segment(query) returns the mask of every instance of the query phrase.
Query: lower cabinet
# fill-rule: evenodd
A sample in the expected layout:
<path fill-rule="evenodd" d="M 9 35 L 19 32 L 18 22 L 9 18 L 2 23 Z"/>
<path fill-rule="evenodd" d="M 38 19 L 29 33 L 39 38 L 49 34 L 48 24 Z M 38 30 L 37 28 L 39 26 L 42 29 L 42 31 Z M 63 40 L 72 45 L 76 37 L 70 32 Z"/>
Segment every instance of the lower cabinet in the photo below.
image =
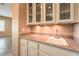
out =
<path fill-rule="evenodd" d="M 24 39 L 20 39 L 20 56 L 38 56 L 38 42 L 33 41 Z"/>
<path fill-rule="evenodd" d="M 38 56 L 38 42 L 28 40 L 28 56 Z"/>
<path fill-rule="evenodd" d="M 36 50 L 30 47 L 28 47 L 28 56 L 38 56 L 38 50 Z"/>
<path fill-rule="evenodd" d="M 47 56 L 75 56 L 79 55 L 79 53 L 69 50 L 56 47 L 44 44 L 40 43 L 39 44 L 39 55 L 42 56 L 42 55 Z"/>
<path fill-rule="evenodd" d="M 27 56 L 27 40 L 23 39 L 20 39 L 20 56 Z"/>
<path fill-rule="evenodd" d="M 20 56 L 27 56 L 27 49 L 25 45 L 20 45 Z"/>
<path fill-rule="evenodd" d="M 20 56 L 79 56 L 79 53 L 74 51 L 76 51 L 68 50 L 68 49 L 63 49 L 63 48 L 60 48 L 55 46 L 47 45 L 47 44 L 39 43 L 39 42 L 31 41 L 31 40 L 27 40 L 27 41 L 25 39 L 19 40 L 22 41 L 20 44 Z M 25 41 L 23 41 L 23 40 L 25 40 Z M 24 42 L 24 43 L 23 42 Z"/>

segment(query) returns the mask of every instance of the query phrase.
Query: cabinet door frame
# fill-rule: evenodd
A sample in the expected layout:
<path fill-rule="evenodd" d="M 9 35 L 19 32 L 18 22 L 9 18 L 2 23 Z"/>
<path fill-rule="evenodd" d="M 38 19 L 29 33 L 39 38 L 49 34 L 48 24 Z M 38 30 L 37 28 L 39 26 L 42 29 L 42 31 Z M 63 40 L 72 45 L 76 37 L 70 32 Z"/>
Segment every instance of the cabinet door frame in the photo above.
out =
<path fill-rule="evenodd" d="M 36 22 L 36 3 L 34 3 L 33 6 L 34 6 L 33 9 L 33 13 L 34 19 L 33 17 L 34 21 L 34 24 L 42 24 L 42 15 L 43 17 L 42 13 L 43 7 L 42 8 L 42 3 L 40 3 L 41 5 L 41 11 L 39 12 L 41 12 L 40 16 L 41 14 L 40 22 Z"/>
<path fill-rule="evenodd" d="M 38 50 L 31 47 L 28 47 L 28 56 L 38 56 Z M 30 55 L 33 53 L 34 53 L 34 55 Z"/>
<path fill-rule="evenodd" d="M 55 12 L 56 6 L 55 5 L 57 4 L 53 3 L 52 2 L 53 11 L 52 9 L 53 16 L 51 17 L 53 17 L 52 21 L 46 21 L 46 3 L 43 3 L 43 24 L 49 24 L 47 23 L 51 24 L 49 23 L 54 24 L 56 21 L 55 16 Z"/>
<path fill-rule="evenodd" d="M 70 19 L 67 19 L 63 20 L 65 19 L 60 20 L 60 3 L 59 3 L 57 4 L 56 5 L 56 17 L 57 23 L 73 23 L 75 18 L 75 7 L 73 6 L 76 6 L 72 3 L 70 3 Z"/>
<path fill-rule="evenodd" d="M 26 20 L 27 25 L 33 25 L 34 24 L 34 20 L 33 17 L 34 19 L 33 13 L 33 9 L 34 7 L 32 3 L 32 23 L 29 23 L 29 3 L 26 4 L 27 8 L 26 6 L 27 13 L 26 11 L 27 17 L 26 15 L 27 19 L 26 17 L 27 22 Z"/>

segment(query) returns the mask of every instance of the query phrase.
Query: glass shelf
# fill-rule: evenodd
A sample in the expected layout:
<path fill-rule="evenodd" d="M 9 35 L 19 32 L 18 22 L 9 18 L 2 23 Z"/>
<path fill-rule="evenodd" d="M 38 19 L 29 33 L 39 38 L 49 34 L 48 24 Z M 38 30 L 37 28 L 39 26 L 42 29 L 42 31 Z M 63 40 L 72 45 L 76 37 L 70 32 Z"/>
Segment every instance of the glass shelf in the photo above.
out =
<path fill-rule="evenodd" d="M 42 14 L 39 12 L 35 13 L 38 14 Z"/>
<path fill-rule="evenodd" d="M 54 15 L 52 14 L 48 14 L 45 16 L 49 16 L 52 17 Z"/>
<path fill-rule="evenodd" d="M 70 10 L 65 10 L 67 11 L 62 11 L 59 13 L 63 13 L 70 12 Z"/>
<path fill-rule="evenodd" d="M 40 5 L 40 3 L 36 3 L 37 5 L 35 6 L 39 7 Z"/>

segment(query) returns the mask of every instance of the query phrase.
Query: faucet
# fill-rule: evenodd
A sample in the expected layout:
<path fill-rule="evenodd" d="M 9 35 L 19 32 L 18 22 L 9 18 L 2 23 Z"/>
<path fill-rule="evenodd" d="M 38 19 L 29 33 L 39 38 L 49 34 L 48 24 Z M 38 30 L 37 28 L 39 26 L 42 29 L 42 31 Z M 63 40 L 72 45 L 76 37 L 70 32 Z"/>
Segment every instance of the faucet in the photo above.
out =
<path fill-rule="evenodd" d="M 55 38 L 59 39 L 61 37 L 59 36 L 58 36 L 57 32 L 58 34 L 58 28 L 57 26 L 56 31 Z"/>

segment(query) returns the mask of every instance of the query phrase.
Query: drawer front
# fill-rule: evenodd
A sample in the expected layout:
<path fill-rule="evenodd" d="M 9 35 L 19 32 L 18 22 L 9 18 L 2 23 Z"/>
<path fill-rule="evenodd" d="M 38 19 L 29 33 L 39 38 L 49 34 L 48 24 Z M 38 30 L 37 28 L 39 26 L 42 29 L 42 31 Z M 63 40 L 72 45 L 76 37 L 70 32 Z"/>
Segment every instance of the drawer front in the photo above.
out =
<path fill-rule="evenodd" d="M 31 47 L 35 49 L 38 49 L 38 42 L 28 40 L 28 47 Z"/>
<path fill-rule="evenodd" d="M 79 55 L 79 53 L 72 51 L 60 48 L 48 45 L 40 43 L 39 46 L 39 51 L 42 51 L 46 53 L 47 54 L 52 55 L 56 55 L 60 56 L 61 54 L 61 56 L 68 55 L 66 56 L 70 55 L 72 56 L 72 55 L 76 56 L 74 55 Z"/>
<path fill-rule="evenodd" d="M 20 43 L 26 45 L 27 45 L 27 40 L 25 39 L 20 39 Z"/>
<path fill-rule="evenodd" d="M 38 50 L 36 50 L 32 48 L 28 48 L 28 56 L 38 56 Z"/>

